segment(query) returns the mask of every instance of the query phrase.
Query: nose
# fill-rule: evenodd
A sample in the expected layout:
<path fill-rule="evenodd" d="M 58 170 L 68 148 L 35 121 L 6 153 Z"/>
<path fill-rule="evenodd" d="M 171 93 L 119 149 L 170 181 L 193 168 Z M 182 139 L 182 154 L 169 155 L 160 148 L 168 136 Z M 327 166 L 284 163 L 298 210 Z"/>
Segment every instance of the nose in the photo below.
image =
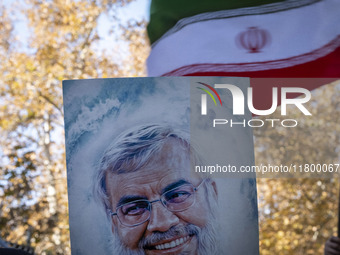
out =
<path fill-rule="evenodd" d="M 172 212 L 167 209 L 160 203 L 153 203 L 152 206 L 151 213 L 147 228 L 148 231 L 153 232 L 155 231 L 164 232 L 168 230 L 173 226 L 179 224 L 179 218 Z"/>

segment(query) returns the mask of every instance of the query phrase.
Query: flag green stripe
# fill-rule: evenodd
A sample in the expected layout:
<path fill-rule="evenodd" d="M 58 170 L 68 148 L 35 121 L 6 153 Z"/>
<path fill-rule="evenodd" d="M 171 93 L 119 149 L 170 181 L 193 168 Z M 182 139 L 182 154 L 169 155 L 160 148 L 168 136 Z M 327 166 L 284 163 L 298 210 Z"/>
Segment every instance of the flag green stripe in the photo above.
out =
<path fill-rule="evenodd" d="M 242 8 L 248 7 L 252 7 L 267 4 L 278 2 L 282 2 L 285 0 L 238 0 L 236 1 L 230 0 L 229 1 L 223 0 L 158 0 L 153 0 L 151 4 L 150 13 L 150 20 L 149 24 L 147 28 L 149 37 L 151 44 L 161 37 L 164 33 L 174 26 L 180 19 L 192 16 L 200 13 Z"/>

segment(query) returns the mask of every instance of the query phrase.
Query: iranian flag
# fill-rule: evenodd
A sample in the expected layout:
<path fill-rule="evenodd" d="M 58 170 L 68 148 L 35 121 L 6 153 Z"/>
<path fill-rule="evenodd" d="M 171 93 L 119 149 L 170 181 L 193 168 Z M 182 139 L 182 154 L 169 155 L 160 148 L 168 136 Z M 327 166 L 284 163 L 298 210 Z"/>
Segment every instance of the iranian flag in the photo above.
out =
<path fill-rule="evenodd" d="M 230 1 L 220 0 L 211 1 L 189 0 L 157 0 L 152 2 L 150 13 L 150 22 L 148 26 L 148 32 L 152 48 L 147 64 L 148 76 L 232 76 L 255 77 L 302 77 L 306 78 L 319 77 L 335 78 L 340 76 L 340 0 L 288 0 L 284 1 L 262 0 L 255 1 L 245 0 Z"/>

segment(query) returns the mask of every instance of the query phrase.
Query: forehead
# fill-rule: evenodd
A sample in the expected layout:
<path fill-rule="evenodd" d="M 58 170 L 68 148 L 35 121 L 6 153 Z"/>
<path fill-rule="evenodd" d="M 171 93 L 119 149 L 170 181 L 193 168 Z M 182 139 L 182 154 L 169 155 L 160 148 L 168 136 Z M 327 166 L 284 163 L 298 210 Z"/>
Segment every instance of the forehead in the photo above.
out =
<path fill-rule="evenodd" d="M 106 184 L 108 195 L 113 206 L 122 196 L 134 196 L 136 195 L 150 199 L 154 194 L 159 194 L 163 188 L 179 180 L 184 180 L 193 183 L 196 178 L 192 175 L 189 149 L 177 140 L 178 139 L 170 138 L 165 143 L 160 152 L 156 153 L 149 162 L 145 166 L 138 170 L 120 174 L 110 173 L 106 174 Z"/>

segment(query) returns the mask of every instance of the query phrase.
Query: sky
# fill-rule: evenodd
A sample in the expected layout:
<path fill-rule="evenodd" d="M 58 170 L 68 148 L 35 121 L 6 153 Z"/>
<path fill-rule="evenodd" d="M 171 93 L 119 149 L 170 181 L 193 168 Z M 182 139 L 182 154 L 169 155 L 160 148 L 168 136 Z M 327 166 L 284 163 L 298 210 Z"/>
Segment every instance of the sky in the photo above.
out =
<path fill-rule="evenodd" d="M 132 2 L 124 7 L 118 10 L 118 18 L 125 24 L 130 20 L 135 20 L 139 21 L 145 19 L 143 20 L 148 20 L 149 12 L 149 7 L 152 0 L 137 0 Z M 95 48 L 99 51 L 105 48 L 106 49 L 113 48 L 115 43 L 119 44 L 123 43 L 114 38 L 118 35 L 116 34 L 109 34 L 109 30 L 111 29 L 113 24 L 109 17 L 103 13 L 99 19 L 98 27 L 98 31 L 99 35 L 103 38 L 102 42 Z M 29 51 L 27 45 L 29 37 L 29 30 L 24 16 L 15 7 L 12 17 L 13 17 L 15 21 L 14 33 L 17 35 L 18 40 L 21 44 L 23 51 Z M 12 5 L 16 1 L 10 0 L 2 0 L 1 2 L 6 6 Z M 25 4 L 23 0 L 19 0 L 20 4 Z"/>
<path fill-rule="evenodd" d="M 122 22 L 123 24 L 127 24 L 131 20 L 135 20 L 139 21 L 144 20 L 148 21 L 149 17 L 149 7 L 152 0 L 137 0 L 118 10 L 118 17 Z M 116 47 L 114 45 L 119 43 L 120 53 L 123 46 L 123 42 L 116 39 L 119 35 L 116 33 L 110 34 L 109 32 L 112 27 L 113 23 L 110 19 L 110 17 L 103 13 L 99 19 L 98 32 L 100 37 L 103 38 L 95 48 L 100 52 L 103 48 L 104 49 L 110 52 L 109 50 L 114 51 Z M 128 49 L 126 46 L 125 50 L 128 55 Z"/>

